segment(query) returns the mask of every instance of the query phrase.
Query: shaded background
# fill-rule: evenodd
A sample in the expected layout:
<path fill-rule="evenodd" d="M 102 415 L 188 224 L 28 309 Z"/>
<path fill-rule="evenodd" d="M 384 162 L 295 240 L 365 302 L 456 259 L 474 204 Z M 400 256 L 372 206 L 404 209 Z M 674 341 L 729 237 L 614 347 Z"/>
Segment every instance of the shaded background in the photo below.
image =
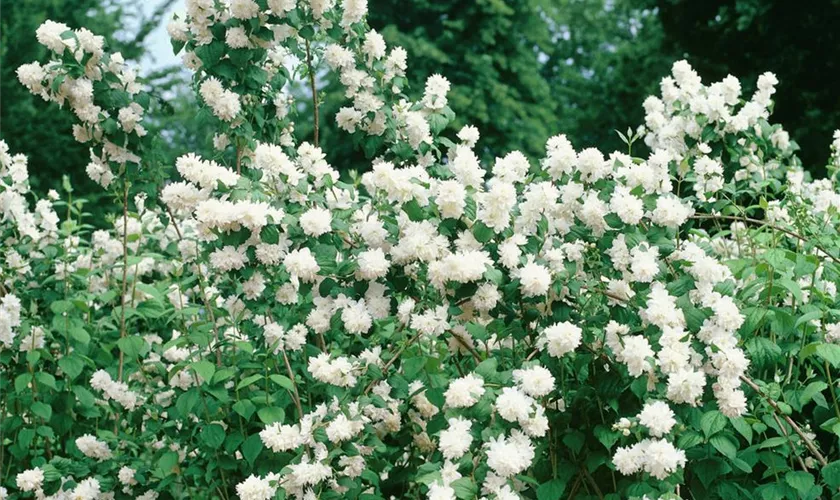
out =
<path fill-rule="evenodd" d="M 452 81 L 450 104 L 459 116 L 454 129 L 468 123 L 478 126 L 482 134 L 481 153 L 489 159 L 516 148 L 538 159 L 549 136 L 565 132 L 578 149 L 595 145 L 606 152 L 623 147 L 614 131 L 643 123 L 643 98 L 658 91 L 658 83 L 676 59 L 687 58 L 707 83 L 731 74 L 741 78 L 748 96 L 760 72 L 774 71 L 780 79 L 774 121 L 782 123 L 800 145 L 803 162 L 814 173 L 822 173 L 833 129 L 840 128 L 840 29 L 840 0 L 601 0 L 369 0 L 369 23 L 384 35 L 388 43 L 402 45 L 409 52 L 409 80 L 414 83 L 413 92 L 421 94 L 426 76 L 439 72 Z M 85 26 L 107 38 L 109 46 L 141 65 L 151 91 L 166 97 L 169 106 L 156 113 L 148 128 L 161 139 L 161 154 L 170 162 L 187 151 L 209 151 L 213 130 L 203 129 L 193 121 L 194 98 L 189 86 L 189 74 L 178 68 L 163 27 L 173 12 L 182 10 L 181 0 L 159 0 L 145 3 L 117 0 L 1 0 L 0 5 L 0 137 L 8 142 L 12 151 L 29 155 L 33 187 L 39 192 L 58 187 L 65 173 L 81 193 L 95 192 L 83 170 L 89 159 L 86 148 L 72 140 L 70 117 L 30 94 L 18 83 L 14 73 L 18 65 L 44 57 L 44 51 L 35 41 L 34 31 L 46 18 L 64 22 L 72 27 Z M 364 169 L 368 163 L 328 119 L 324 125 L 322 145 L 332 163 L 342 168 Z M 339 94 L 328 87 L 322 113 L 333 113 L 343 104 Z"/>

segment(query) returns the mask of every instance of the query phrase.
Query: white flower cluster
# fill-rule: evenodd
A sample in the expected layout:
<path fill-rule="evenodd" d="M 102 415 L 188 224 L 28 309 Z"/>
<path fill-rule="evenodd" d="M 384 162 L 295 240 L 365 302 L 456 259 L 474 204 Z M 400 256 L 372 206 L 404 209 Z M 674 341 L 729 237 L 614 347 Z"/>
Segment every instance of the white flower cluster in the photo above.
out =
<path fill-rule="evenodd" d="M 90 381 L 90 385 L 95 389 L 102 391 L 105 400 L 113 400 L 128 411 L 132 411 L 142 405 L 143 401 L 137 393 L 131 391 L 127 384 L 112 379 L 110 375 L 104 370 L 100 369 L 93 374 Z"/>
<path fill-rule="evenodd" d="M 17 69 L 18 80 L 32 93 L 60 105 L 67 103 L 80 123 L 73 126 L 73 134 L 78 142 L 99 145 L 99 149 L 91 148 L 91 162 L 87 167 L 87 174 L 95 181 L 107 189 L 114 177 L 110 164 L 140 163 L 139 150 L 133 150 L 128 143 L 132 141 L 117 138 L 117 131 L 128 137 L 143 138 L 147 132 L 141 123 L 146 109 L 135 100 L 142 89 L 134 69 L 127 67 L 121 53 L 106 54 L 103 49 L 104 39 L 83 28 L 72 30 L 64 24 L 47 20 L 36 31 L 38 42 L 49 49 L 54 60 L 45 65 L 35 62 L 23 65 Z M 109 109 L 103 108 L 96 96 L 108 90 L 124 94 L 129 104 Z M 63 60 L 66 52 L 72 54 L 80 72 Z"/>
<path fill-rule="evenodd" d="M 740 382 L 750 364 L 736 334 L 746 321 L 730 291 L 744 286 L 713 254 L 736 247 L 735 238 L 708 242 L 695 227 L 686 236 L 685 225 L 701 216 L 729 182 L 752 182 L 773 172 L 757 145 L 745 140 L 732 146 L 742 170 L 727 180 L 716 141 L 732 135 L 746 136 L 765 126 L 775 80 L 764 74 L 751 101 L 740 104 L 740 85 L 733 77 L 707 87 L 684 61 L 662 83 L 662 96 L 645 101 L 647 158 L 575 148 L 564 135 L 548 139 L 545 157 L 535 163 L 519 152 L 509 152 L 484 169 L 477 154 L 478 130 L 467 125 L 457 133 L 457 143 L 440 136 L 449 120 L 449 82 L 439 74 L 431 76 L 418 103 L 403 97 L 406 51 L 387 47 L 381 34 L 365 28 L 366 0 L 270 0 L 265 11 L 255 0 L 188 0 L 186 17 L 169 25 L 172 39 L 185 44 L 187 62 L 196 72 L 201 99 L 223 123 L 213 143 L 222 150 L 235 143 L 236 167 L 185 153 L 175 163 L 181 179 L 167 184 L 160 197 L 166 208 L 135 198 L 136 212 L 93 234 L 88 247 L 68 237 L 54 275 L 69 287 L 83 274 L 89 295 L 105 295 L 119 284 L 114 267 L 137 285 L 116 293 L 124 302 L 173 313 L 167 327 L 142 338 L 149 350 L 122 382 L 100 369 L 84 379 L 125 410 L 148 407 L 137 419 L 152 451 L 197 468 L 204 454 L 171 437 L 189 435 L 212 441 L 219 426 L 230 436 L 229 421 L 204 421 L 196 396 L 213 396 L 212 411 L 227 411 L 227 390 L 237 392 L 232 408 L 248 426 L 259 425 L 263 453 L 284 454 L 282 469 L 257 475 L 236 455 L 241 471 L 235 493 L 242 499 L 313 498 L 329 490 L 334 497 L 376 490 L 395 467 L 416 467 L 421 458 L 435 467 L 420 492 L 431 498 L 453 498 L 466 477 L 488 498 L 519 498 L 530 486 L 516 478 L 539 463 L 551 424 L 572 416 L 574 373 L 589 377 L 591 368 L 623 382 L 637 377 L 641 410 L 634 416 L 617 414 L 615 431 L 641 441 L 620 447 L 611 460 L 621 474 L 645 473 L 663 481 L 686 465 L 687 455 L 673 444 L 685 423 L 677 405 L 704 407 L 711 401 L 726 417 L 739 417 L 748 410 Z M 321 58 L 338 74 L 350 103 L 335 116 L 340 129 L 365 133 L 376 154 L 367 174 L 342 178 L 317 145 L 299 141 L 288 117 L 296 111 L 285 95 L 260 79 L 295 73 L 282 70 L 293 58 Z M 86 77 L 57 92 L 32 66 L 18 73 L 30 89 L 70 105 L 85 124 L 77 132 L 104 144 L 90 173 L 105 186 L 113 181 L 109 163 L 129 161 L 108 139 L 109 119 L 134 141 L 142 135 L 143 109 L 134 105 L 96 112 L 97 120 L 85 121 L 114 56 L 101 55 Z M 19 231 L 18 241 L 56 242 L 58 222 L 49 202 L 28 211 L 25 162 L 1 144 L 0 215 Z M 30 352 L 47 344 L 50 329 L 22 322 L 20 297 L 28 304 L 28 259 L 3 248 L 10 292 L 0 301 L 0 344 L 11 349 L 18 328 L 30 329 L 18 349 Z M 827 219 L 840 204 L 833 183 L 807 183 L 794 172 L 789 177 L 790 192 Z M 235 54 L 248 53 L 261 90 L 239 91 L 255 81 L 233 82 L 200 61 L 219 48 L 222 68 L 237 67 Z M 66 27 L 47 24 L 37 37 L 54 52 L 77 51 L 84 33 L 62 38 Z M 116 450 L 89 433 L 71 441 L 86 458 L 115 461 Z M 276 106 L 271 133 L 248 135 L 255 106 Z M 43 470 L 31 468 L 16 476 L 21 491 L 37 491 L 44 483 Z M 788 225 L 797 212 L 782 202 L 768 205 L 765 220 Z M 124 492 L 138 484 L 137 464 L 116 464 Z M 780 128 L 761 132 L 773 147 L 788 151 L 789 140 Z M 114 311 L 98 296 L 83 305 L 95 315 Z M 402 447 L 398 464 L 383 464 L 381 450 Z M 835 323 L 824 324 L 827 339 L 840 338 Z M 283 407 L 284 420 L 256 406 Z M 99 495 L 98 481 L 78 483 Z"/>

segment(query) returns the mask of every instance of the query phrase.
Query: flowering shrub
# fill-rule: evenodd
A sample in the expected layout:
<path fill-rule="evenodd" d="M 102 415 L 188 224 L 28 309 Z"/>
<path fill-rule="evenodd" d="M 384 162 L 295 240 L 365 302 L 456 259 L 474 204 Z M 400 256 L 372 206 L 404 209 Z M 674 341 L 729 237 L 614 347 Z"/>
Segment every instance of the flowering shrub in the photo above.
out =
<path fill-rule="evenodd" d="M 366 1 L 188 0 L 186 16 L 169 25 L 173 45 L 189 67 L 206 116 L 218 124 L 214 159 L 187 152 L 176 161 L 177 178 L 164 179 L 142 124 L 153 104 L 118 54 L 105 53 L 101 38 L 48 20 L 36 34 L 54 57 L 19 68 L 20 82 L 45 99 L 69 106 L 79 120 L 73 135 L 92 146 L 88 174 L 113 195 L 120 209 L 108 230 L 93 230 L 78 199 L 54 193 L 39 201 L 28 189 L 25 157 L 0 150 L 3 253 L 0 322 L 4 495 L 44 498 L 420 498 L 714 498 L 817 498 L 840 487 L 836 442 L 840 418 L 831 369 L 839 365 L 837 190 L 833 180 L 840 158 L 839 138 L 829 179 L 807 182 L 787 133 L 768 122 L 776 77 L 765 73 L 747 101 L 734 77 L 706 86 L 684 60 L 662 81 L 662 95 L 645 101 L 646 124 L 625 136 L 628 152 L 576 151 L 563 135 L 550 138 L 538 163 L 515 151 L 481 166 L 478 130 L 468 126 L 451 135 L 446 78 L 432 75 L 418 100 L 408 97 L 405 50 L 387 48 L 381 36 L 365 26 Z M 369 172 L 343 174 L 327 163 L 317 141 L 320 124 L 318 82 L 333 75 L 345 88 L 348 101 L 334 119 L 372 160 Z M 299 78 L 311 89 L 314 135 L 301 138 L 293 126 L 299 112 L 288 85 Z M 650 153 L 632 156 L 641 140 Z"/>

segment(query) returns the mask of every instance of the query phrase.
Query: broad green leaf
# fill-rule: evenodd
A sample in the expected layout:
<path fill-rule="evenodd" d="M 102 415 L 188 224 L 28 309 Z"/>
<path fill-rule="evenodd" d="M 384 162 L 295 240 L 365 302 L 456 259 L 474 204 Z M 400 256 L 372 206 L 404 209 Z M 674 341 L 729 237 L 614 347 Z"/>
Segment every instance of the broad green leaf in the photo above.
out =
<path fill-rule="evenodd" d="M 722 413 L 716 410 L 712 410 L 704 414 L 701 419 L 701 428 L 707 439 L 724 429 L 726 427 L 727 419 Z"/>

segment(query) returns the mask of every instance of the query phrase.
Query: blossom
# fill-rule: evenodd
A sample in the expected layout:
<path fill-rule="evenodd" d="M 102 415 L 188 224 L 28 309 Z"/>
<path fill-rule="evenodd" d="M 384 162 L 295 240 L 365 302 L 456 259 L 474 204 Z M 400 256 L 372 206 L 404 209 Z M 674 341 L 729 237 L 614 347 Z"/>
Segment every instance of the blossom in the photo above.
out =
<path fill-rule="evenodd" d="M 382 249 L 376 248 L 377 249 L 368 250 L 360 253 L 357 258 L 358 266 L 357 276 L 361 279 L 369 280 L 373 280 L 384 277 L 387 273 L 390 265 Z"/>
<path fill-rule="evenodd" d="M 550 371 L 541 366 L 537 365 L 526 369 L 519 369 L 512 371 L 513 378 L 524 392 L 530 396 L 535 397 L 540 397 L 548 395 L 554 388 L 555 380 Z"/>
<path fill-rule="evenodd" d="M 549 354 L 554 357 L 560 357 L 572 351 L 580 345 L 582 338 L 582 329 L 568 321 L 554 324 L 545 329 L 540 336 L 539 344 L 544 347 L 547 347 Z"/>
<path fill-rule="evenodd" d="M 472 374 L 453 380 L 444 394 L 447 406 L 453 408 L 465 408 L 474 405 L 485 392 L 484 383 L 483 379 Z"/>
<path fill-rule="evenodd" d="M 513 430 L 510 436 L 500 436 L 496 438 L 491 438 L 487 446 L 487 464 L 495 473 L 502 477 L 509 477 L 520 473 L 529 467 L 535 456 L 535 448 L 527 436 L 516 430 Z"/>
<path fill-rule="evenodd" d="M 456 460 L 462 457 L 468 450 L 473 439 L 470 433 L 472 422 L 462 417 L 448 419 L 449 428 L 440 432 L 439 447 L 444 457 L 448 460 Z"/>
<path fill-rule="evenodd" d="M 36 467 L 17 474 L 16 479 L 16 486 L 25 492 L 40 490 L 44 481 L 44 471 L 40 468 Z"/>
<path fill-rule="evenodd" d="M 530 261 L 519 270 L 520 288 L 524 297 L 534 297 L 547 294 L 552 281 L 551 271 L 544 266 Z"/>
<path fill-rule="evenodd" d="M 313 237 L 318 237 L 330 231 L 332 218 L 329 210 L 317 207 L 308 210 L 300 216 L 299 220 L 301 227 L 306 234 Z"/>
<path fill-rule="evenodd" d="M 238 497 L 242 500 L 268 500 L 274 497 L 277 489 L 277 485 L 278 475 L 269 473 L 264 479 L 254 475 L 251 475 L 243 481 L 236 485 L 236 490 Z"/>
<path fill-rule="evenodd" d="M 650 435 L 654 437 L 661 437 L 668 433 L 676 423 L 673 412 L 666 402 L 659 401 L 647 402 L 638 416 L 640 424 L 648 428 Z"/>
<path fill-rule="evenodd" d="M 75 440 L 75 446 L 86 456 L 101 461 L 112 458 L 112 453 L 107 444 L 104 442 L 89 434 L 85 434 Z"/>

